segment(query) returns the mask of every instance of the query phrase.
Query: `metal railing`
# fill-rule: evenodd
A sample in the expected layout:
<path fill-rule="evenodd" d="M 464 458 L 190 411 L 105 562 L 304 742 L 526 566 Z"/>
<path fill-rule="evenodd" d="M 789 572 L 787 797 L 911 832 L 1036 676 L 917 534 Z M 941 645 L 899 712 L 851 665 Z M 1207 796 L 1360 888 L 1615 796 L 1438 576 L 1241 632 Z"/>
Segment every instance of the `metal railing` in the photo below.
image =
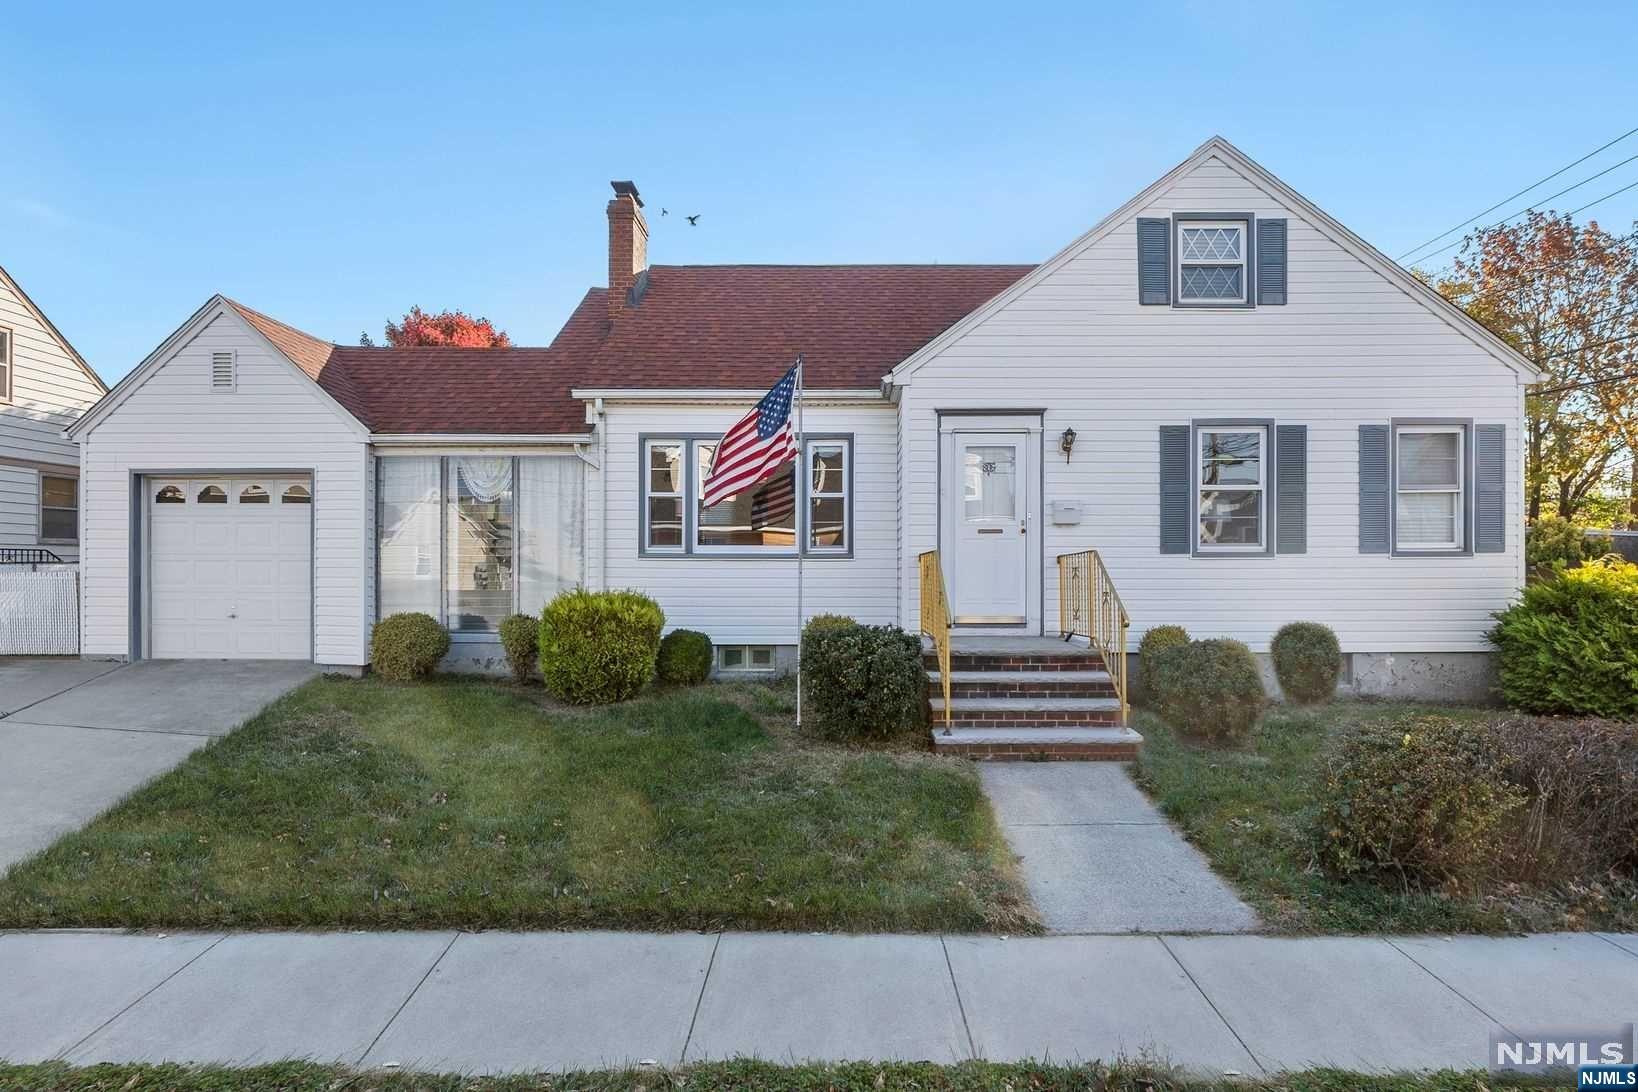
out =
<path fill-rule="evenodd" d="M 945 732 L 949 734 L 951 722 L 950 614 L 938 550 L 931 550 L 919 554 L 920 596 L 920 619 L 921 633 L 932 640 L 938 660 L 942 691 Z"/>
<path fill-rule="evenodd" d="M 1094 549 L 1058 555 L 1060 633 L 1066 640 L 1077 635 L 1088 637 L 1092 646 L 1103 658 L 1119 701 L 1121 724 L 1127 723 L 1128 705 L 1126 638 L 1130 620 L 1101 557 Z"/>
<path fill-rule="evenodd" d="M 45 548 L 0 547 L 0 565 L 21 565 L 64 564 L 63 559 L 53 551 Z"/>

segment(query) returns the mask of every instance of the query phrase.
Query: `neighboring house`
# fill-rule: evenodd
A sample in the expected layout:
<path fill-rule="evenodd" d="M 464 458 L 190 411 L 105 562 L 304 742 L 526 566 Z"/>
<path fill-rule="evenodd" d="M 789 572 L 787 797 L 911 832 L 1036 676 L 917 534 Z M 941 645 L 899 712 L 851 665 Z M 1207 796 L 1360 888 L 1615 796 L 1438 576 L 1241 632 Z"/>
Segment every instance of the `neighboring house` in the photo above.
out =
<path fill-rule="evenodd" d="M 79 559 L 80 460 L 75 443 L 63 436 L 63 430 L 108 391 L 98 376 L 10 275 L 0 267 L 0 547 L 8 558 L 53 556 L 68 563 Z M 49 555 L 21 554 L 17 550 L 49 551 Z"/>
<path fill-rule="evenodd" d="M 357 348 L 332 345 L 216 296 L 76 425 L 87 486 L 84 645 L 88 655 L 291 657 L 354 667 L 366 664 L 371 623 L 391 611 L 426 610 L 453 630 L 455 666 L 494 666 L 498 620 L 573 585 L 644 588 L 665 608 L 668 625 L 708 632 L 723 670 L 772 670 L 788 660 L 797 638 L 795 542 L 806 550 L 803 610 L 918 628 L 918 554 L 938 548 L 957 633 L 1058 635 L 1059 556 L 1096 548 L 1132 617 L 1131 649 L 1148 626 L 1180 622 L 1196 636 L 1235 636 L 1263 654 L 1280 624 L 1311 618 L 1338 631 L 1354 692 L 1458 694 L 1484 686 L 1489 618 L 1523 583 L 1520 438 L 1530 363 L 1223 140 L 1217 138 L 1040 266 L 648 266 L 646 224 L 635 186 L 620 182 L 609 205 L 609 288 L 592 288 L 549 348 L 499 350 Z M 702 512 L 695 498 L 714 442 L 802 353 L 806 362 L 806 440 L 814 474 Z"/>

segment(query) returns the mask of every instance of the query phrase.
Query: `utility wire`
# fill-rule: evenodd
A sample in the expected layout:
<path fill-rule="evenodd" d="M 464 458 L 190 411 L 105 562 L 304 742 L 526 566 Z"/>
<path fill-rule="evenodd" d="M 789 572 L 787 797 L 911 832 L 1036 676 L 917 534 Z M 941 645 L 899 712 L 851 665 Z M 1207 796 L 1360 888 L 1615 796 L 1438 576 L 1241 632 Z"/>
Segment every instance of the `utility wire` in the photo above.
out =
<path fill-rule="evenodd" d="M 1541 206 L 1596 179 L 1638 159 L 1638 153 L 1580 181 L 1526 208 L 1510 214 L 1488 227 L 1500 226 L 1519 216 L 1537 209 Z M 1571 216 L 1638 185 L 1638 181 L 1604 196 L 1567 214 Z M 1416 260 L 1420 262 L 1461 245 L 1463 240 L 1459 239 L 1422 255 Z"/>
<path fill-rule="evenodd" d="M 1596 200 L 1571 211 L 1568 215 L 1573 216 L 1593 206 L 1627 191 L 1631 190 L 1638 186 L 1638 180 L 1611 192 Z"/>
<path fill-rule="evenodd" d="M 1536 395 L 1548 395 L 1612 383 L 1638 379 L 1638 371 L 1615 376 L 1607 377 L 1536 390 L 1530 392 Z"/>
<path fill-rule="evenodd" d="M 1519 191 L 1507 197 L 1463 222 L 1408 250 L 1397 259 L 1402 262 L 1407 256 L 1469 225 L 1498 208 L 1525 194 L 1638 132 L 1638 128 L 1634 128 Z"/>
<path fill-rule="evenodd" d="M 1632 188 L 1638 185 L 1638 181 L 1593 201 L 1565 215 L 1572 216 L 1600 202 Z M 1423 271 L 1430 281 L 1454 269 L 1454 259 L 1443 266 L 1431 271 Z M 1613 236 L 1611 242 L 1617 245 L 1638 239 L 1638 228 L 1624 236 Z M 1549 267 L 1580 260 L 1572 255 L 1546 263 Z"/>

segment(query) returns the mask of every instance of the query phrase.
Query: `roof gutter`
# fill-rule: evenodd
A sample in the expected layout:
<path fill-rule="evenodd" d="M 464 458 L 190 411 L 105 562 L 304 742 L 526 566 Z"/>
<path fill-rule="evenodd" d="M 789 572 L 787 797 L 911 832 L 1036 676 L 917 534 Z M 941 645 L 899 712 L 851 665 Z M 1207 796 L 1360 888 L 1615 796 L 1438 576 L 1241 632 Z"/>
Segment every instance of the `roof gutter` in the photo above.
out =
<path fill-rule="evenodd" d="M 766 388 L 741 389 L 667 388 L 577 388 L 571 391 L 571 397 L 587 401 L 601 399 L 608 401 L 711 403 L 756 401 L 769 393 Z M 803 398 L 810 402 L 852 403 L 882 403 L 886 400 L 880 389 L 804 389 Z"/>
<path fill-rule="evenodd" d="M 590 434 L 436 433 L 372 433 L 369 439 L 372 444 L 383 446 L 466 445 L 478 446 L 551 444 L 562 445 L 590 444 L 594 437 Z"/>

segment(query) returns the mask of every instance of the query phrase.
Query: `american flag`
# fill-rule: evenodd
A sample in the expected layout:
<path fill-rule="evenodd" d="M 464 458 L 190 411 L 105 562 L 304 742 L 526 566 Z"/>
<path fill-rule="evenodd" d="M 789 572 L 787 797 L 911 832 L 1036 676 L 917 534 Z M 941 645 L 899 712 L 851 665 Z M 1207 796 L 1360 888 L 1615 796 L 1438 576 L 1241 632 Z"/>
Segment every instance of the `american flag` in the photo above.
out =
<path fill-rule="evenodd" d="M 775 478 L 758 491 L 752 499 L 750 514 L 750 526 L 753 531 L 759 531 L 783 521 L 794 513 L 795 503 L 795 470 L 792 468 Z"/>
<path fill-rule="evenodd" d="M 741 419 L 726 433 L 716 447 L 711 466 L 702 487 L 702 506 L 708 508 L 773 476 L 783 464 L 797 455 L 797 445 L 791 413 L 800 364 L 798 363 Z"/>

